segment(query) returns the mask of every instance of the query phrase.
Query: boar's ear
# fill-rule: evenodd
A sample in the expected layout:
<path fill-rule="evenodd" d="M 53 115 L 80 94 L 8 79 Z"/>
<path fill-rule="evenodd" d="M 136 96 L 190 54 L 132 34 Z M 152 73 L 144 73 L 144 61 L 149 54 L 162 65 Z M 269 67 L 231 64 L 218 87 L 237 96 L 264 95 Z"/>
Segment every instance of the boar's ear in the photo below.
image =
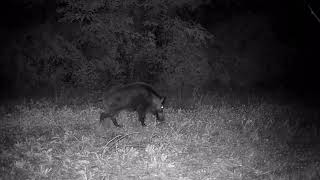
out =
<path fill-rule="evenodd" d="M 164 104 L 166 97 L 162 97 L 161 100 L 161 104 Z"/>

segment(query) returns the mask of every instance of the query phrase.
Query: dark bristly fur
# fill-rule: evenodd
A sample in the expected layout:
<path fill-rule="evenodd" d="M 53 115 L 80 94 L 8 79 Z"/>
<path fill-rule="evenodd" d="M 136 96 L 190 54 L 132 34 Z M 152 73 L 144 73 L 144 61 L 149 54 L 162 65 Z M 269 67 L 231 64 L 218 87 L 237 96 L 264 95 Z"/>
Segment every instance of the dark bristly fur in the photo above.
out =
<path fill-rule="evenodd" d="M 104 95 L 103 100 L 104 112 L 101 113 L 100 118 L 100 122 L 102 125 L 106 118 L 110 118 L 115 126 L 121 127 L 117 122 L 115 116 L 122 110 L 134 111 L 138 112 L 139 120 L 143 126 L 145 126 L 145 119 L 146 113 L 151 113 L 156 116 L 157 120 L 160 122 L 164 122 L 163 105 L 165 98 L 161 96 L 155 91 L 151 85 L 145 83 L 139 82 L 134 83 L 130 84 L 120 87 L 113 88 Z"/>

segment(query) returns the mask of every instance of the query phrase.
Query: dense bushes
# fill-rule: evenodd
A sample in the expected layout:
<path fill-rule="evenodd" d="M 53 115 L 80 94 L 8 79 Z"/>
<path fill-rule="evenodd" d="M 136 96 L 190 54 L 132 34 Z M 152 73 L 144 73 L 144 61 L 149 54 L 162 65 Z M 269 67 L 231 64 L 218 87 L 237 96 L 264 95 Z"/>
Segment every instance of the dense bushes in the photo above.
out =
<path fill-rule="evenodd" d="M 11 40 L 3 54 L 5 68 L 9 67 L 14 70 L 7 72 L 6 76 L 11 76 L 15 85 L 10 85 L 14 89 L 34 89 L 44 86 L 57 92 L 62 87 L 68 86 L 101 89 L 111 84 L 124 83 L 132 81 L 163 82 L 174 89 L 182 85 L 195 86 L 204 81 L 208 73 L 206 57 L 202 50 L 212 36 L 197 23 L 183 20 L 176 12 L 181 8 L 195 8 L 202 4 L 195 1 L 128 1 L 90 1 L 84 0 L 80 1 L 64 0 L 57 3 L 57 19 L 60 23 L 50 22 L 27 29 Z"/>
<path fill-rule="evenodd" d="M 225 17 L 209 25 L 210 31 L 215 35 L 214 40 L 210 33 L 197 22 L 209 18 L 203 14 L 199 13 L 207 2 L 192 0 L 178 0 L 143 1 L 133 0 L 117 1 L 83 0 L 79 1 L 67 0 L 62 0 L 54 2 L 50 9 L 54 8 L 56 11 L 53 15 L 47 14 L 47 21 L 34 23 L 28 27 L 24 26 L 20 29 L 13 32 L 8 29 L 0 33 L 6 39 L 2 43 L 5 48 L 1 48 L 0 56 L 1 60 L 1 81 L 9 92 L 16 90 L 20 93 L 28 90 L 32 92 L 36 89 L 45 88 L 55 93 L 60 93 L 63 89 L 71 87 L 91 89 L 104 89 L 111 85 L 136 81 L 143 81 L 159 85 L 169 90 L 183 94 L 185 90 L 202 89 L 204 84 L 207 89 L 215 88 L 220 85 L 227 87 L 245 87 L 254 86 L 265 80 L 276 84 L 275 79 L 279 80 L 284 66 L 290 61 L 287 48 L 277 41 L 270 24 L 267 19 L 262 16 L 247 14 L 236 17 Z M 46 7 L 45 1 L 37 1 L 29 0 L 25 8 L 30 7 Z M 210 16 L 216 16 L 212 12 Z"/>

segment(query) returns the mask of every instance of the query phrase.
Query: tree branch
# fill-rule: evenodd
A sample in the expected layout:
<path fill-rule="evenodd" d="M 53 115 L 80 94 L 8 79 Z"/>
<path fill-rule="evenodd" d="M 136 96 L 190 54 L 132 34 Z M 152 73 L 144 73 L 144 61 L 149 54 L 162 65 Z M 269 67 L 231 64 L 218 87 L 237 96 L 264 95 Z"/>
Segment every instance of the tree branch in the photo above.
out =
<path fill-rule="evenodd" d="M 313 10 L 309 4 L 309 3 L 306 2 L 306 0 L 305 1 L 305 2 L 307 6 L 311 13 L 316 19 L 318 22 L 319 23 L 320 23 L 320 19 L 317 15 Z"/>

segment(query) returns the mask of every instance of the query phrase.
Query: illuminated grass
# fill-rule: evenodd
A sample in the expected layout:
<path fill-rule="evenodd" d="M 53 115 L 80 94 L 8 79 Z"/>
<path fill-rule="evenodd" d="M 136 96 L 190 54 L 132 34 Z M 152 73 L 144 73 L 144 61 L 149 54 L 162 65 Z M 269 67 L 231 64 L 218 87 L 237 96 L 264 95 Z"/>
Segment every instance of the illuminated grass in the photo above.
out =
<path fill-rule="evenodd" d="M 17 105 L 13 113 L 4 113 L 1 123 L 1 168 L 0 172 L 2 179 L 145 179 L 175 179 L 179 180 L 210 179 L 318 179 L 320 170 L 319 154 L 311 149 L 292 147 L 297 135 L 301 131 L 294 122 L 305 115 L 294 108 L 287 105 L 277 105 L 264 102 L 244 104 L 221 103 L 220 105 L 205 105 L 199 101 L 194 109 L 186 110 L 168 107 L 165 112 L 167 123 L 156 126 L 154 116 L 147 116 L 147 127 L 142 127 L 138 121 L 136 114 L 125 112 L 119 114 L 119 124 L 125 124 L 124 129 L 116 128 L 112 126 L 101 134 L 96 134 L 97 125 L 100 109 L 91 105 L 81 109 L 76 107 L 67 106 L 59 107 L 47 100 Z M 316 130 L 313 135 L 317 134 Z"/>

